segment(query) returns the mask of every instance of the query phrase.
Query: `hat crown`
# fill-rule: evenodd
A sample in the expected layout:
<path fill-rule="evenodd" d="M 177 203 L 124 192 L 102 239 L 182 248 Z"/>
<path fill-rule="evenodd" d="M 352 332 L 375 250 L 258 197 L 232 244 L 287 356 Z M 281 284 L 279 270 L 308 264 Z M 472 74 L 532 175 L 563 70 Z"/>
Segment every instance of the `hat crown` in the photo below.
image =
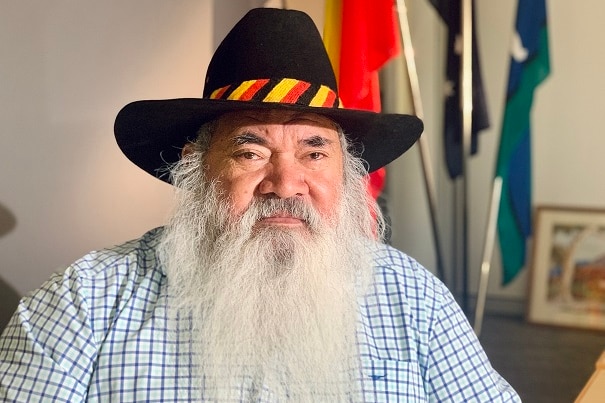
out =
<path fill-rule="evenodd" d="M 334 72 L 320 34 L 312 19 L 306 14 L 300 11 L 263 8 L 250 10 L 233 28 L 218 47 L 208 67 L 203 94 L 204 99 L 210 97 L 211 93 L 219 88 L 252 80 L 288 78 L 305 82 L 318 86 L 323 85 L 328 87 L 337 94 L 337 86 Z"/>

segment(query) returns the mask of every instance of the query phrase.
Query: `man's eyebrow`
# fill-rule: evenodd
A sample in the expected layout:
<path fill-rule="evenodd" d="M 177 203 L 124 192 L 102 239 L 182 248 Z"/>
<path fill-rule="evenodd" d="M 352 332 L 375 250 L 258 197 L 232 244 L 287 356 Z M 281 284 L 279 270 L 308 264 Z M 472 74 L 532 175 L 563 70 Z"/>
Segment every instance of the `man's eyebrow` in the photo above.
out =
<path fill-rule="evenodd" d="M 253 133 L 243 133 L 234 137 L 233 137 L 232 141 L 235 146 L 243 145 L 244 144 L 257 144 L 262 145 L 266 144 L 266 140 L 261 137 Z"/>
<path fill-rule="evenodd" d="M 324 147 L 332 143 L 332 141 L 324 137 L 318 135 L 303 139 L 301 142 L 310 147 Z"/>

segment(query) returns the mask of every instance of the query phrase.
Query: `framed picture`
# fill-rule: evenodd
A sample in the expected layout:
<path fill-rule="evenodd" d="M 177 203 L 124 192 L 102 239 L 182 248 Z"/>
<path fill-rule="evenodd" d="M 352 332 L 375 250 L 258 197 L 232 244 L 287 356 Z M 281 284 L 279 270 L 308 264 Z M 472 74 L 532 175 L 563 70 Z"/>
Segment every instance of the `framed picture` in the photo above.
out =
<path fill-rule="evenodd" d="M 532 260 L 530 269 L 528 311 L 528 321 L 535 323 L 592 329 L 605 330 L 605 210 L 541 206 L 537 208 L 535 221 Z"/>

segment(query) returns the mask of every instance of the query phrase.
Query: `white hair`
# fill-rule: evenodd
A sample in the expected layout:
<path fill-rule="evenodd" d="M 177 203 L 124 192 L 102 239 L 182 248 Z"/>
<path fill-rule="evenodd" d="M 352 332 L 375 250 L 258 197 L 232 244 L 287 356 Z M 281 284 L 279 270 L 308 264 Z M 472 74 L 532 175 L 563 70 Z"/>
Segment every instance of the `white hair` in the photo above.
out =
<path fill-rule="evenodd" d="M 164 233 L 160 253 L 168 278 L 172 316 L 190 317 L 192 355 L 196 369 L 195 375 L 205 400 L 219 401 L 254 397 L 258 393 L 269 393 L 278 400 L 303 401 L 352 401 L 358 390 L 359 367 L 355 332 L 358 315 L 358 298 L 370 283 L 373 249 L 384 230 L 384 221 L 377 205 L 368 193 L 363 161 L 350 153 L 346 137 L 339 129 L 344 161 L 340 203 L 335 208 L 336 214 L 329 224 L 308 204 L 297 199 L 254 199 L 246 211 L 237 219 L 230 217 L 229 198 L 219 190 L 217 180 L 210 181 L 205 178 L 204 156 L 216 125 L 211 123 L 202 126 L 191 151 L 171 169 L 171 179 L 177 190 L 177 205 Z M 304 216 L 309 228 L 308 232 L 270 227 L 252 230 L 257 218 L 272 211 L 291 211 Z"/>

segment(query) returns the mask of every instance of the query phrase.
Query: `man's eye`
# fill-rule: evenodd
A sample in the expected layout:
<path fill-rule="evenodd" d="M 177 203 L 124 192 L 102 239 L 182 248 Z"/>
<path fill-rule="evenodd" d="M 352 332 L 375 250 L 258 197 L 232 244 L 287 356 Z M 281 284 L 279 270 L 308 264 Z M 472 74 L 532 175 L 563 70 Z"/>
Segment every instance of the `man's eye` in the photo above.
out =
<path fill-rule="evenodd" d="M 256 153 L 248 151 L 244 152 L 243 152 L 236 155 L 236 157 L 248 160 L 254 160 L 260 158 Z"/>
<path fill-rule="evenodd" d="M 320 152 L 313 152 L 309 154 L 309 158 L 313 160 L 318 160 L 323 158 L 324 156 L 324 154 Z"/>

